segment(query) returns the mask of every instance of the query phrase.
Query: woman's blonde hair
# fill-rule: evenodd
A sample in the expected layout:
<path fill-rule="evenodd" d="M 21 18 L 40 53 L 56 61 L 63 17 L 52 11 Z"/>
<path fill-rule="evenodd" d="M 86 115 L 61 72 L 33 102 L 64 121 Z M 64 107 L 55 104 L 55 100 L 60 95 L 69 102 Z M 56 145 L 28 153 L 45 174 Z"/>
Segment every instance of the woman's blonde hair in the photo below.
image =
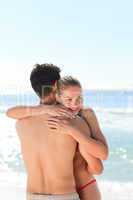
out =
<path fill-rule="evenodd" d="M 58 81 L 57 86 L 57 91 L 58 95 L 60 95 L 62 90 L 63 90 L 70 86 L 77 86 L 81 88 L 82 88 L 82 87 L 79 81 L 75 78 L 71 76 L 66 76 L 62 78 Z"/>

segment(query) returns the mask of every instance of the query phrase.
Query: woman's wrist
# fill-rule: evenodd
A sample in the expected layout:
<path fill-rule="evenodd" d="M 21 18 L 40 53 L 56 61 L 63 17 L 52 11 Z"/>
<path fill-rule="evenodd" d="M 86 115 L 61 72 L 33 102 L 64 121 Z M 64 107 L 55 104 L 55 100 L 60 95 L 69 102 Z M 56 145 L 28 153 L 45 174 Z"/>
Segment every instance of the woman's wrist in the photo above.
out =
<path fill-rule="evenodd" d="M 88 143 L 88 141 L 90 137 L 91 136 L 89 136 L 83 132 L 82 132 L 76 128 L 72 127 L 69 135 L 73 137 L 77 142 L 81 144 L 82 142 L 82 144 L 86 144 L 87 141 Z"/>
<path fill-rule="evenodd" d="M 38 105 L 40 106 L 35 106 L 30 108 L 31 114 L 31 116 L 35 116 L 44 114 L 49 113 L 49 107 L 46 105 Z"/>

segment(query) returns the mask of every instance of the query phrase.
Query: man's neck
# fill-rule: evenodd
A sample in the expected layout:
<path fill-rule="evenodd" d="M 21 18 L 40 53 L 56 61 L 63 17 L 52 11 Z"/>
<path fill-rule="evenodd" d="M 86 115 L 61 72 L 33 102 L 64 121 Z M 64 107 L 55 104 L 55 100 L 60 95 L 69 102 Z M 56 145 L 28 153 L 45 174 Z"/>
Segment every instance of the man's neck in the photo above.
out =
<path fill-rule="evenodd" d="M 51 105 L 54 104 L 49 101 L 40 100 L 40 105 Z"/>
<path fill-rule="evenodd" d="M 52 101 L 54 100 L 50 98 L 46 98 L 44 99 L 40 99 L 40 104 L 51 105 L 56 104 L 56 101 Z"/>
<path fill-rule="evenodd" d="M 50 95 L 43 97 L 40 99 L 40 104 L 42 104 L 51 105 L 55 103 L 56 99 L 55 100 L 55 95 L 56 94 L 52 93 Z"/>

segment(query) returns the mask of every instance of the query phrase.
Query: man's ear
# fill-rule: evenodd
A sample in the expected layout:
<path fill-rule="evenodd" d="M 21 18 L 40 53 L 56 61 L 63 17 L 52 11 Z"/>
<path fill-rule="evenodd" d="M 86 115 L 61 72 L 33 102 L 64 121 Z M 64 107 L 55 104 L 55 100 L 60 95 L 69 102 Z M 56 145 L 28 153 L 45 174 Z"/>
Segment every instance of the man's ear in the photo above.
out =
<path fill-rule="evenodd" d="M 56 93 L 56 101 L 60 103 L 60 99 L 58 93 Z"/>
<path fill-rule="evenodd" d="M 53 86 L 53 90 L 56 91 L 57 89 L 57 82 L 56 80 Z"/>

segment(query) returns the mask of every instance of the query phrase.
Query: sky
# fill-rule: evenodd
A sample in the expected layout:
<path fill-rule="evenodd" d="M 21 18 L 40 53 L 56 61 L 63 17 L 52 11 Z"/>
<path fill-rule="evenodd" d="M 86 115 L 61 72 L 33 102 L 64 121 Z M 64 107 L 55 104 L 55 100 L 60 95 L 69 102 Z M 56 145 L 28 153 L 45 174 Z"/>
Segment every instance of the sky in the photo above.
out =
<path fill-rule="evenodd" d="M 92 1 L 88 0 L 55 0 L 57 1 L 49 0 L 37 0 L 27 0 L 19 1 L 15 0 L 9 1 L 10 0 L 0 1 L 0 72 L 0 91 L 7 91 L 13 88 L 17 89 L 30 89 L 30 85 L 29 78 L 33 65 L 37 63 L 44 63 L 46 62 L 58 65 L 62 70 L 62 76 L 67 75 L 72 75 L 80 80 L 84 88 L 112 89 L 123 88 L 133 88 L 133 14 L 132 10 L 133 6 L 133 0 L 114 0 L 110 1 L 104 0 L 96 0 Z"/>

